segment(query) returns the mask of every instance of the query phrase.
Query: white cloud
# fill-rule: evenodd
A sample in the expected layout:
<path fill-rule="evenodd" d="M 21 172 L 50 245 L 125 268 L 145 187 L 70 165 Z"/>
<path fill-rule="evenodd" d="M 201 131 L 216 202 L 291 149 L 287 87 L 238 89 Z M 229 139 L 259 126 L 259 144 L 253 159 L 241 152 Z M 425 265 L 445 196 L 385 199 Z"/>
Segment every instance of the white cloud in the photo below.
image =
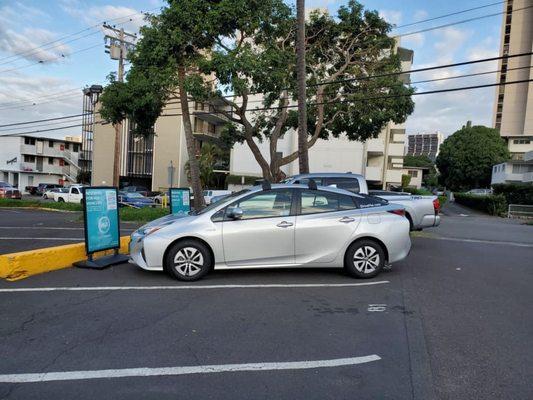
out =
<path fill-rule="evenodd" d="M 407 35 L 409 36 L 402 37 L 402 46 L 409 48 L 416 47 L 420 47 L 424 45 L 425 41 L 425 35 L 422 33 L 415 33 L 417 34 Z"/>
<path fill-rule="evenodd" d="M 52 44 L 46 48 L 37 48 L 45 44 L 57 40 L 56 34 L 50 31 L 44 29 L 30 28 L 25 28 L 19 32 L 0 26 L 0 50 L 10 55 L 19 54 L 23 58 L 30 61 L 35 61 L 52 62 L 57 61 L 58 57 L 67 56 L 70 54 L 70 47 L 60 42 Z"/>
<path fill-rule="evenodd" d="M 419 21 L 427 18 L 429 14 L 428 13 L 427 11 L 421 9 L 419 10 L 418 10 L 414 13 L 413 17 L 415 21 Z"/>
<path fill-rule="evenodd" d="M 385 19 L 388 22 L 394 25 L 399 25 L 402 20 L 402 13 L 401 11 L 393 10 L 379 10 L 379 14 L 381 18 Z"/>
<path fill-rule="evenodd" d="M 469 31 L 453 27 L 448 27 L 438 31 L 434 34 L 437 36 L 437 40 L 434 45 L 435 50 L 436 50 L 441 58 L 445 58 L 449 59 L 454 57 L 456 51 L 462 47 L 471 35 Z"/>

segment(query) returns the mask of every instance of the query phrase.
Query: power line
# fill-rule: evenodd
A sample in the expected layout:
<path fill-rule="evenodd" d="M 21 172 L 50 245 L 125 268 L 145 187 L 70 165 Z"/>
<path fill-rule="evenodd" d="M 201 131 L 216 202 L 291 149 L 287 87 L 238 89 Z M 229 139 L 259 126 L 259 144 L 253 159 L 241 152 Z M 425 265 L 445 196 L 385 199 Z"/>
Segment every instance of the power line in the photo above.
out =
<path fill-rule="evenodd" d="M 25 125 L 42 122 L 52 121 L 59 120 L 68 119 L 76 117 L 80 117 L 88 115 L 92 115 L 92 113 L 88 113 L 84 114 L 78 114 L 59 117 L 37 120 L 22 122 L 8 124 L 0 125 L 0 127 L 17 126 L 21 125 Z"/>
<path fill-rule="evenodd" d="M 493 6 L 505 3 L 507 1 L 506 0 L 500 1 L 488 4 L 467 9 L 438 16 L 421 20 L 406 24 L 394 27 L 394 29 L 399 29 L 419 24 L 436 20 L 464 13 Z"/>
<path fill-rule="evenodd" d="M 430 31 L 444 28 L 465 23 L 500 15 L 507 13 L 507 11 L 504 11 L 471 18 L 450 23 L 433 27 L 428 28 L 412 32 L 402 34 L 394 35 L 396 37 L 403 37 L 413 35 Z M 533 7 L 533 5 L 515 9 L 509 14 L 528 9 Z"/>

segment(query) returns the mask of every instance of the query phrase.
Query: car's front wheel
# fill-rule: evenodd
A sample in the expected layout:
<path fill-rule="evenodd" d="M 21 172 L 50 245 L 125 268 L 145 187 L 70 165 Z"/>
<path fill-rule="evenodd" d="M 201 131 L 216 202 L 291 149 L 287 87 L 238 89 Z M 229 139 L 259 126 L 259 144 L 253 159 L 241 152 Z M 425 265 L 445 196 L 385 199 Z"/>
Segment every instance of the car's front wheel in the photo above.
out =
<path fill-rule="evenodd" d="M 183 240 L 173 245 L 168 252 L 165 259 L 165 270 L 177 279 L 185 281 L 194 281 L 199 279 L 209 272 L 213 264 L 213 260 L 209 249 L 201 242 L 194 240 Z"/>
<path fill-rule="evenodd" d="M 359 240 L 352 244 L 348 249 L 345 256 L 345 269 L 353 276 L 360 278 L 372 278 L 379 274 L 385 265 L 385 252 L 382 246 L 378 243 L 372 240 Z"/>

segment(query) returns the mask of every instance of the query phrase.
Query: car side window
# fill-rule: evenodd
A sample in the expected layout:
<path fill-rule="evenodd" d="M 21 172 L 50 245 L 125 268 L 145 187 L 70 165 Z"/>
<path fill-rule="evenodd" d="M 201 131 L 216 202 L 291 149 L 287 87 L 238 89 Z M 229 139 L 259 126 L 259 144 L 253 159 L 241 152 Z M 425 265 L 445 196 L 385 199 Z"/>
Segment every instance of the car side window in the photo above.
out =
<path fill-rule="evenodd" d="M 77 188 L 73 188 L 72 190 L 72 194 L 79 194 L 79 190 Z"/>
<path fill-rule="evenodd" d="M 359 193 L 360 189 L 359 183 L 356 178 L 342 177 L 331 177 L 326 179 L 326 185 L 335 185 L 337 188 L 346 190 L 355 193 Z"/>
<path fill-rule="evenodd" d="M 346 195 L 339 194 L 339 206 L 340 210 L 349 210 L 358 208 L 356 203 L 355 202 L 355 197 Z"/>
<path fill-rule="evenodd" d="M 243 212 L 242 220 L 258 218 L 263 218 L 289 216 L 291 212 L 291 208 L 293 195 L 292 190 L 272 190 L 274 191 L 260 192 L 233 204 L 226 208 L 230 209 L 233 207 L 239 207 Z"/>
<path fill-rule="evenodd" d="M 303 178 L 295 181 L 294 180 L 294 184 L 302 184 L 306 185 L 308 184 L 310 179 L 313 179 L 318 187 L 323 185 L 323 182 L 321 178 Z"/>
<path fill-rule="evenodd" d="M 339 198 L 337 194 L 329 192 L 312 190 L 305 190 L 301 192 L 301 215 L 309 214 L 329 212 L 339 211 Z"/>

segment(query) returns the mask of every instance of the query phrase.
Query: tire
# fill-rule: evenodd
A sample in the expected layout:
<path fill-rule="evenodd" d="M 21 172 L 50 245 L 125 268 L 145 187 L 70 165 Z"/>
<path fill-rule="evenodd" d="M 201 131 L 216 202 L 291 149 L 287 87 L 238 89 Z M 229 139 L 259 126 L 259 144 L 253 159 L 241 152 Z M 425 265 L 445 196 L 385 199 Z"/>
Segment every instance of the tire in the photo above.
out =
<path fill-rule="evenodd" d="M 369 279 L 378 275 L 382 270 L 385 264 L 385 252 L 382 246 L 378 243 L 372 240 L 363 239 L 355 242 L 348 248 L 345 256 L 344 265 L 347 272 L 351 275 L 357 278 Z"/>
<path fill-rule="evenodd" d="M 58 197 L 58 202 L 65 202 L 65 200 L 64 199 L 60 197 L 59 199 Z"/>
<path fill-rule="evenodd" d="M 209 250 L 204 244 L 196 240 L 183 240 L 173 245 L 167 253 L 164 262 L 164 268 L 170 275 L 179 280 L 186 281 L 195 281 L 200 279 L 209 272 L 213 265 L 213 259 Z"/>
<path fill-rule="evenodd" d="M 43 195 L 43 199 L 47 199 L 49 198 L 45 195 Z"/>
<path fill-rule="evenodd" d="M 412 219 L 410 215 L 411 214 L 406 213 L 406 218 L 408 219 L 409 223 L 410 231 L 414 231 L 414 227 Z"/>

